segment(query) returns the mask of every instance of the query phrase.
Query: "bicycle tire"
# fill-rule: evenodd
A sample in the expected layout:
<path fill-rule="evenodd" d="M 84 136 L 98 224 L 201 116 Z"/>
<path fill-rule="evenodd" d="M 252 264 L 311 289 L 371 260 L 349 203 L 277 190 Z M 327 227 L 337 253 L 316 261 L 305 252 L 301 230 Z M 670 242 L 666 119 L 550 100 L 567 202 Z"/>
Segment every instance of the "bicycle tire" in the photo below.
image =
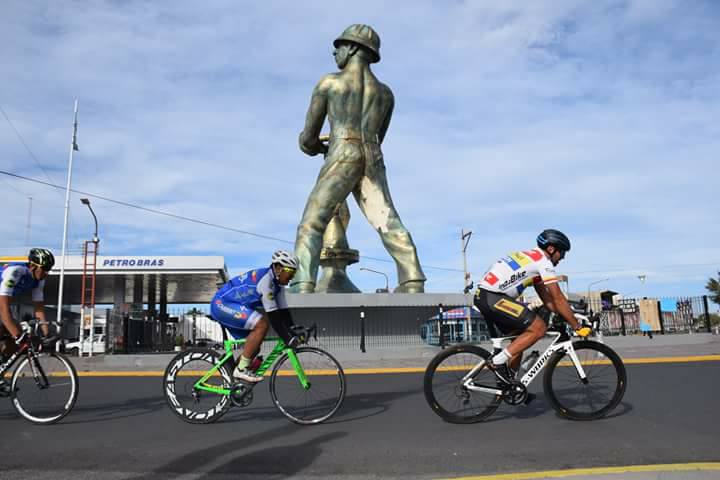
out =
<path fill-rule="evenodd" d="M 487 360 L 492 356 L 490 352 L 476 345 L 460 344 L 444 350 L 433 358 L 426 369 L 424 377 L 424 391 L 426 400 L 433 411 L 447 422 L 463 424 L 476 423 L 485 419 L 494 413 L 501 403 L 501 396 L 481 393 L 468 390 L 461 383 L 462 378 L 479 363 Z M 497 379 L 494 373 L 483 367 L 475 376 L 479 384 L 486 385 L 492 388 L 497 388 Z M 485 402 L 472 404 L 472 399 L 478 401 L 486 396 Z M 442 391 L 444 387 L 449 387 L 447 392 Z"/>
<path fill-rule="evenodd" d="M 189 350 L 178 354 L 172 359 L 166 368 L 163 378 L 163 393 L 170 410 L 181 419 L 192 424 L 206 424 L 215 422 L 223 416 L 232 406 L 230 396 L 195 389 L 194 384 L 222 359 L 223 355 L 211 349 L 202 348 Z M 218 368 L 219 375 L 215 375 L 207 381 L 215 386 L 228 389 L 232 387 L 232 374 L 227 363 Z M 200 407 L 200 402 L 203 397 L 209 400 Z M 196 362 L 199 366 L 193 365 Z"/>
<path fill-rule="evenodd" d="M 55 352 L 40 352 L 23 358 L 14 371 L 11 382 L 11 402 L 16 411 L 24 418 L 32 423 L 46 425 L 53 424 L 59 421 L 69 413 L 75 405 L 79 390 L 78 376 L 74 365 L 62 354 Z"/>
<path fill-rule="evenodd" d="M 304 389 L 300 383 L 287 353 L 283 354 L 274 365 L 270 379 L 270 393 L 273 402 L 280 412 L 293 422 L 302 425 L 309 425 L 322 423 L 330 418 L 338 411 L 344 400 L 346 393 L 346 380 L 344 372 L 339 362 L 327 352 L 319 348 L 306 346 L 295 349 L 296 354 L 311 385 L 308 389 Z M 291 404 L 291 400 L 297 400 L 302 393 L 311 398 L 311 402 L 299 400 L 300 407 Z M 280 391 L 290 390 L 297 393 L 290 395 L 280 394 Z M 324 394 L 327 398 L 321 399 Z M 313 359 L 313 354 L 318 356 Z"/>
<path fill-rule="evenodd" d="M 573 347 L 582 363 L 587 379 L 586 383 L 581 380 L 565 352 L 557 352 L 549 359 L 544 379 L 544 388 L 545 394 L 551 405 L 562 417 L 574 420 L 594 420 L 604 417 L 618 405 L 624 396 L 627 384 L 627 377 L 624 365 L 617 353 L 605 344 L 587 340 L 573 342 Z M 562 383 L 565 379 L 572 386 L 563 388 Z M 607 385 L 608 394 L 600 392 L 604 385 Z M 569 364 L 559 365 L 564 358 Z M 602 379 L 600 374 L 607 374 L 607 380 Z"/>

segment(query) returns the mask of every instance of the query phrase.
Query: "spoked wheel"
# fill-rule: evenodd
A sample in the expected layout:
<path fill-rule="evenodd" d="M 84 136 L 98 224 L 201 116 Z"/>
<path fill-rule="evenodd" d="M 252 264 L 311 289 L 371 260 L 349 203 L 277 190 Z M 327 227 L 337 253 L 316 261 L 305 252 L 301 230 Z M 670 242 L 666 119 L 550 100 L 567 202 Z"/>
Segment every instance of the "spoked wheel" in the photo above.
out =
<path fill-rule="evenodd" d="M 312 347 L 301 347 L 294 350 L 300 365 L 308 382 L 307 386 L 303 386 L 287 353 L 280 357 L 273 369 L 270 380 L 270 391 L 272 399 L 278 409 L 293 422 L 305 425 L 321 423 L 335 414 L 340 407 L 344 399 L 346 391 L 346 385 L 344 372 L 337 360 L 328 353 L 320 349 Z"/>
<path fill-rule="evenodd" d="M 231 405 L 230 396 L 203 390 L 196 388 L 196 383 L 223 358 L 219 353 L 210 349 L 194 349 L 179 354 L 172 359 L 165 371 L 163 383 L 163 391 L 167 402 L 171 410 L 179 417 L 188 423 L 201 424 L 214 422 L 227 412 Z M 204 382 L 206 386 L 224 389 L 230 389 L 233 383 L 231 373 L 226 363 Z"/>
<path fill-rule="evenodd" d="M 11 383 L 11 393 L 12 403 L 17 412 L 26 419 L 37 424 L 51 424 L 57 422 L 69 413 L 75 404 L 79 390 L 78 377 L 75 369 L 71 362 L 62 354 L 51 352 L 42 352 L 24 358 L 14 371 Z"/>
<path fill-rule="evenodd" d="M 481 421 L 495 412 L 501 401 L 501 396 L 496 394 L 468 390 L 463 384 L 463 380 L 482 362 L 490 358 L 491 354 L 481 347 L 470 345 L 456 345 L 441 352 L 432 359 L 426 370 L 424 378 L 424 390 L 426 399 L 433 411 L 445 420 L 452 423 L 473 423 Z M 495 391 L 498 387 L 498 381 L 494 373 L 483 366 L 472 374 L 472 384 L 477 387 L 485 387 Z"/>
<path fill-rule="evenodd" d="M 561 416 L 575 420 L 591 420 L 603 417 L 616 407 L 622 399 L 626 388 L 626 370 L 620 357 L 608 346 L 592 341 L 580 341 L 572 343 L 587 378 L 581 379 L 569 356 L 564 353 L 556 353 L 549 361 L 544 379 L 544 391 L 551 405 Z"/>

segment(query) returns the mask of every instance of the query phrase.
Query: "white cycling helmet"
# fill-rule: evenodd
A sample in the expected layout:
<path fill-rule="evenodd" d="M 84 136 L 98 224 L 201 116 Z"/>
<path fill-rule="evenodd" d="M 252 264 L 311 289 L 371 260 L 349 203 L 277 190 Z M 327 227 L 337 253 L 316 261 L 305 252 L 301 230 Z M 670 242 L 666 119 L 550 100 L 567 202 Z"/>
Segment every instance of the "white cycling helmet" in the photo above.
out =
<path fill-rule="evenodd" d="M 278 264 L 284 267 L 288 267 L 290 268 L 297 269 L 299 264 L 298 258 L 295 255 L 282 250 L 278 250 L 273 253 L 271 263 L 274 264 Z"/>

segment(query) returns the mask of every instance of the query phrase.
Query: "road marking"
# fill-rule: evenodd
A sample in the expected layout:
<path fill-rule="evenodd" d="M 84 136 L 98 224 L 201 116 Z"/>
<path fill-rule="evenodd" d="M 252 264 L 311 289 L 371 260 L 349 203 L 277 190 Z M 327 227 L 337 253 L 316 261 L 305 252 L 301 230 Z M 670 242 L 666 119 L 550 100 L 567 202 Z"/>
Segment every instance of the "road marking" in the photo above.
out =
<path fill-rule="evenodd" d="M 720 462 L 707 462 L 705 463 L 688 463 L 626 466 L 586 468 L 517 473 L 474 476 L 456 477 L 452 477 L 452 480 L 530 480 L 548 478 L 560 478 L 583 475 L 587 476 L 592 475 L 623 474 L 627 473 L 650 472 L 673 472 L 699 470 L 700 471 L 709 471 L 720 470 Z"/>
<path fill-rule="evenodd" d="M 623 359 L 624 365 L 635 364 L 651 364 L 674 363 L 705 362 L 720 361 L 720 355 L 702 355 L 700 356 L 668 357 L 634 358 Z M 344 370 L 346 375 L 392 374 L 407 373 L 425 373 L 425 367 L 389 367 L 385 368 L 349 368 Z M 91 377 L 161 377 L 165 373 L 161 371 L 78 371 L 78 376 Z M 335 375 L 334 370 L 320 373 L 323 374 Z M 461 368 L 463 367 L 446 367 L 449 369 Z"/>

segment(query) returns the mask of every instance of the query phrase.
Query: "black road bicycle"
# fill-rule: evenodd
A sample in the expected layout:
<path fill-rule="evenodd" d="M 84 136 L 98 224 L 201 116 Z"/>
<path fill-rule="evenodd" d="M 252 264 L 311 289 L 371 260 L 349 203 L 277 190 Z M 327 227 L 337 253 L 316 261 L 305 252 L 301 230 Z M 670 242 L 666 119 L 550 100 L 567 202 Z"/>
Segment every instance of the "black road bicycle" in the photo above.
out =
<path fill-rule="evenodd" d="M 0 390 L 0 397 L 10 397 L 14 409 L 24 418 L 33 423 L 40 424 L 50 424 L 58 422 L 71 411 L 76 401 L 79 387 L 78 376 L 73 364 L 62 354 L 53 351 L 54 342 L 41 338 L 38 332 L 41 321 L 22 322 L 26 337 L 21 343 L 17 351 L 0 364 L 0 379 L 5 380 Z M 11 337 L 5 341 L 15 341 Z M 12 366 L 17 365 L 11 373 Z"/>

